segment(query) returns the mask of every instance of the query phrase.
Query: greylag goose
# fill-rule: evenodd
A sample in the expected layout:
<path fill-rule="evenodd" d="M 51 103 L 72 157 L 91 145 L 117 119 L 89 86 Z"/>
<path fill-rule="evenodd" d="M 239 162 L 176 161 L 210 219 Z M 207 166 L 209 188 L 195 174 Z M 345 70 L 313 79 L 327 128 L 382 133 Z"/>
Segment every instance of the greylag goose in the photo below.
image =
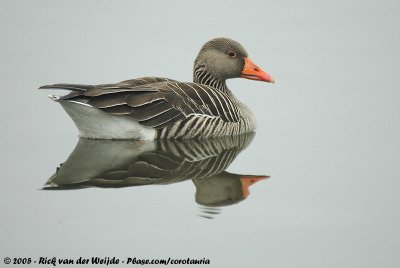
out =
<path fill-rule="evenodd" d="M 249 57 L 245 49 L 236 41 L 225 38 L 217 38 L 209 41 L 203 45 L 194 63 L 193 82 L 180 82 L 166 78 L 154 77 L 147 77 L 129 80 L 114 84 L 91 85 L 69 84 L 42 85 L 41 89 L 64 89 L 72 92 L 64 96 L 49 95 L 54 101 L 59 102 L 73 120 L 79 131 L 81 137 L 104 139 L 137 139 L 144 140 L 161 139 L 204 138 L 235 135 L 254 131 L 256 127 L 254 116 L 248 107 L 234 96 L 226 84 L 226 80 L 232 78 L 245 78 L 259 81 L 274 82 L 273 78 L 254 63 Z"/>

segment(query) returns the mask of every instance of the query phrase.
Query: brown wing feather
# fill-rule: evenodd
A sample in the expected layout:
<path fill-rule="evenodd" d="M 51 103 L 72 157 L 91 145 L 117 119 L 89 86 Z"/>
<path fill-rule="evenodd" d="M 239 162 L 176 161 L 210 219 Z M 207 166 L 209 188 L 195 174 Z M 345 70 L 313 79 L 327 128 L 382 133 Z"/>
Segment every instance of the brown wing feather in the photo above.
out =
<path fill-rule="evenodd" d="M 182 113 L 172 108 L 168 110 L 167 110 L 162 113 L 147 120 L 142 121 L 138 121 L 142 124 L 146 126 L 155 128 L 159 129 L 178 121 L 184 119 L 185 117 Z"/>
<path fill-rule="evenodd" d="M 143 106 L 135 107 L 131 108 L 131 116 L 135 118 L 140 121 L 147 120 L 173 108 L 173 106 L 169 103 L 162 100 L 158 100 L 148 104 L 142 107 Z"/>
<path fill-rule="evenodd" d="M 131 111 L 133 108 L 127 105 L 115 105 L 117 106 L 109 107 L 102 109 L 104 111 L 108 113 L 114 114 L 117 115 L 130 115 Z"/>
<path fill-rule="evenodd" d="M 117 92 L 119 93 L 102 95 L 90 98 L 87 104 L 91 105 L 97 108 L 105 108 L 120 105 L 126 104 L 126 100 L 125 102 L 126 97 L 131 93 L 129 92 Z"/>
<path fill-rule="evenodd" d="M 156 83 L 171 81 L 176 81 L 171 79 L 156 77 L 142 77 L 144 78 L 140 78 L 128 80 L 115 84 L 111 84 L 101 85 L 96 86 L 92 89 L 85 92 L 86 97 L 87 96 L 97 96 L 121 92 L 126 92 L 135 91 L 135 88 Z M 147 86 L 145 90 L 146 92 L 152 90 L 149 88 Z M 153 89 L 153 91 L 157 91 L 155 90 Z"/>
<path fill-rule="evenodd" d="M 226 122 L 237 122 L 239 118 L 237 107 L 227 94 L 211 87 L 199 84 L 178 82 L 169 79 L 156 77 L 146 77 L 136 79 L 128 80 L 115 84 L 109 84 L 93 86 L 65 84 L 57 84 L 41 88 L 60 88 L 73 90 L 75 93 L 62 97 L 65 99 L 84 100 L 89 104 L 106 112 L 119 115 L 128 115 L 139 121 L 142 125 L 155 128 L 163 128 L 187 117 L 194 114 L 219 117 Z"/>
<path fill-rule="evenodd" d="M 143 93 L 141 92 L 137 93 L 133 92 L 129 92 L 131 93 L 125 98 L 126 105 L 127 104 L 133 107 L 137 107 L 146 105 L 156 101 L 163 100 L 164 100 L 164 98 L 162 94 L 158 92 Z"/>

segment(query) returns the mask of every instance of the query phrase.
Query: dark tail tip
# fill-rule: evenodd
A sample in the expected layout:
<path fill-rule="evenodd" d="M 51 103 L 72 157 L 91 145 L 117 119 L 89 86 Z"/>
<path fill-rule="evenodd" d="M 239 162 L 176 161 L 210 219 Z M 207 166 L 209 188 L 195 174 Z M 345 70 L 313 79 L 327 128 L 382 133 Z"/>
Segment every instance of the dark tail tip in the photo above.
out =
<path fill-rule="evenodd" d="M 66 84 L 63 83 L 59 84 L 45 85 L 38 88 L 41 89 L 61 89 L 73 91 L 78 92 L 83 92 L 94 87 L 95 86 L 90 85 L 72 84 Z"/>
<path fill-rule="evenodd" d="M 41 86 L 37 89 L 50 89 L 55 87 L 51 85 L 43 85 L 45 86 Z"/>

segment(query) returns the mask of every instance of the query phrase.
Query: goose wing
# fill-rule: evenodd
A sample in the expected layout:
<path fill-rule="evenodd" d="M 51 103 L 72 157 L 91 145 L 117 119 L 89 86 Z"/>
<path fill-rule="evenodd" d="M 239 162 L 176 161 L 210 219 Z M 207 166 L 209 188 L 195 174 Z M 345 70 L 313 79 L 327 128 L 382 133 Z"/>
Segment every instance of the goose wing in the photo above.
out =
<path fill-rule="evenodd" d="M 58 84 L 40 87 L 43 88 L 58 88 L 72 90 L 72 92 L 61 99 L 80 101 L 112 114 L 130 116 L 134 118 L 140 123 L 145 126 L 160 129 L 168 126 L 191 115 L 210 117 L 218 117 L 226 122 L 239 122 L 239 109 L 229 95 L 212 87 L 200 84 L 180 82 L 163 78 L 141 78 L 121 82 L 116 84 L 111 84 L 95 86 L 64 84 Z"/>

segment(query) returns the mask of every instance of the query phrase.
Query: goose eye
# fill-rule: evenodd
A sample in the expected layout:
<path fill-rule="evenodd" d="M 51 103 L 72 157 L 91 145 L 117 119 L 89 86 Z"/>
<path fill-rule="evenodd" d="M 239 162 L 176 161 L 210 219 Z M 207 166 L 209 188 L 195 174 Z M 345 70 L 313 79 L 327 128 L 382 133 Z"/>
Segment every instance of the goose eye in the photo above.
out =
<path fill-rule="evenodd" d="M 236 55 L 237 54 L 233 51 L 230 51 L 227 53 L 229 57 L 235 57 Z"/>

